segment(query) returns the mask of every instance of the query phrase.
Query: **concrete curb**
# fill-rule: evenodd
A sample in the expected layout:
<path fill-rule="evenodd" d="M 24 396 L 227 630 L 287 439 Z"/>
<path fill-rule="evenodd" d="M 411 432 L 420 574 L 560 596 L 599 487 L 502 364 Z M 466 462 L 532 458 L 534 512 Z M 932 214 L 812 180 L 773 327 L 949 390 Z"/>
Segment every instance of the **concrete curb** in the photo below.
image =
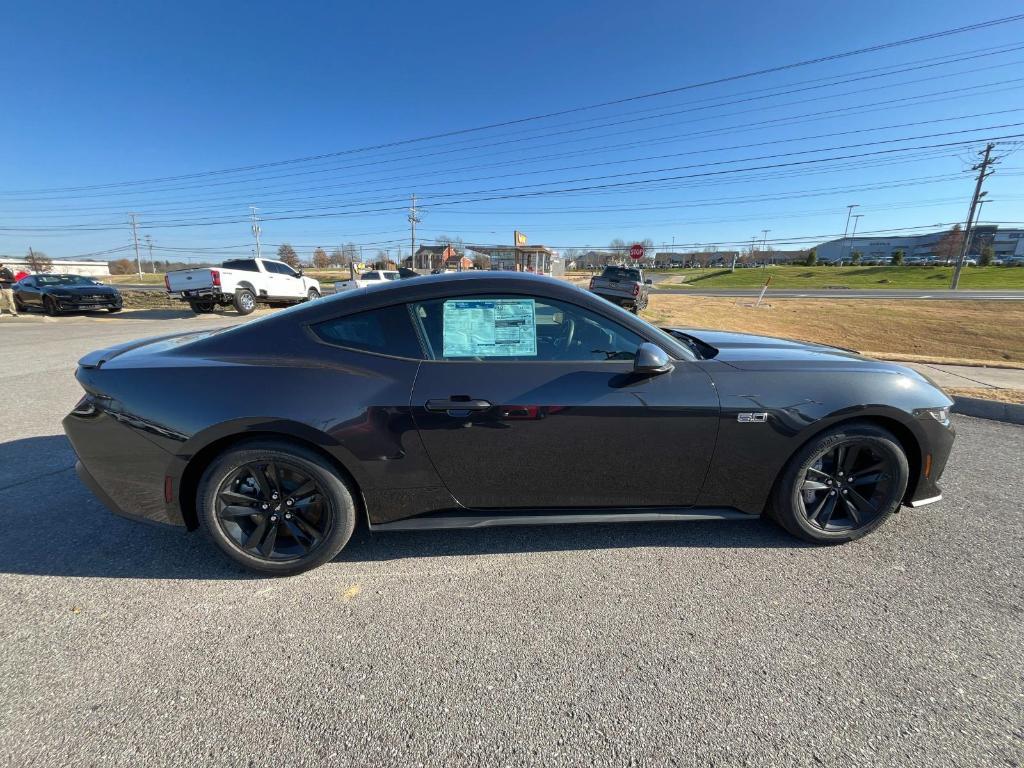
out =
<path fill-rule="evenodd" d="M 969 416 L 1017 424 L 1024 425 L 1024 404 L 1013 404 L 968 397 L 954 396 L 953 412 Z"/>

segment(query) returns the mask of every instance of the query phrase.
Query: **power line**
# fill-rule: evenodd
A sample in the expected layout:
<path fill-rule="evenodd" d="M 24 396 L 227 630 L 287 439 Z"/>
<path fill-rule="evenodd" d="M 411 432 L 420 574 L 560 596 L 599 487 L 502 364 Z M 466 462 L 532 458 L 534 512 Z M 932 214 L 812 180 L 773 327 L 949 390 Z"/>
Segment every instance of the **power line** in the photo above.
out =
<path fill-rule="evenodd" d="M 174 176 L 91 185 L 30 190 L 30 192 L 77 191 L 198 178 L 292 164 L 424 142 L 449 137 L 463 135 L 563 116 L 674 94 L 815 65 L 894 48 L 976 31 L 1024 20 L 1024 13 L 1000 18 L 838 53 L 675 87 L 576 107 L 428 135 L 291 159 Z"/>

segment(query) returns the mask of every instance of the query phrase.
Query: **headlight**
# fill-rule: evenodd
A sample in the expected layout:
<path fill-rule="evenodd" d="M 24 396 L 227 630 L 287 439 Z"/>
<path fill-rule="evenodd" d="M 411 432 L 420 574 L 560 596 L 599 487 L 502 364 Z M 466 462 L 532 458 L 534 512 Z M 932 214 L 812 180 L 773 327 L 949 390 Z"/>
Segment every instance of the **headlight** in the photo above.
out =
<path fill-rule="evenodd" d="M 940 423 L 945 426 L 949 426 L 950 422 L 950 408 L 948 407 L 920 409 L 917 414 L 922 416 L 926 415 L 930 416 Z"/>

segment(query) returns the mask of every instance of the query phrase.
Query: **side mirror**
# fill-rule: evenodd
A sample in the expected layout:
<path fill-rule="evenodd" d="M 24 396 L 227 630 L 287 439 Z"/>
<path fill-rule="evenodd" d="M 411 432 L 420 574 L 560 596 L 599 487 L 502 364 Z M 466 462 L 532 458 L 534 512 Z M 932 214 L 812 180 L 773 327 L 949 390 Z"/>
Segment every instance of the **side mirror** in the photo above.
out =
<path fill-rule="evenodd" d="M 653 279 L 647 279 L 643 282 L 648 285 L 652 285 L 653 283 Z"/>
<path fill-rule="evenodd" d="M 299 277 L 303 277 L 304 275 L 304 274 L 303 270 L 299 269 L 298 271 L 297 269 L 297 276 Z"/>
<path fill-rule="evenodd" d="M 666 352 L 659 347 L 646 341 L 638 347 L 634 363 L 634 373 L 643 374 L 660 374 L 672 371 L 674 366 Z"/>

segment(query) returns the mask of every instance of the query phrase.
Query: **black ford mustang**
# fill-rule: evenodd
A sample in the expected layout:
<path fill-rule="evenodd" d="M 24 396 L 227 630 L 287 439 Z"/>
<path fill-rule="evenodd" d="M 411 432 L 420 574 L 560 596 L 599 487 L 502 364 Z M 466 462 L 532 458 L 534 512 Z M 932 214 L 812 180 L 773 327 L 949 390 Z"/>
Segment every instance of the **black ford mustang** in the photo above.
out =
<path fill-rule="evenodd" d="M 261 573 L 290 574 L 324 563 L 340 552 L 360 519 L 375 531 L 577 522 L 772 518 L 801 539 L 825 543 L 850 541 L 875 529 L 902 504 L 916 506 L 940 499 L 938 482 L 953 443 L 948 396 L 914 371 L 836 348 L 733 333 L 660 329 L 566 282 L 520 274 L 476 272 L 441 275 L 393 283 L 303 305 L 228 329 L 147 339 L 88 354 L 76 374 L 87 393 L 63 423 L 78 455 L 80 477 L 108 506 L 122 515 L 205 530 L 229 558 Z"/>
<path fill-rule="evenodd" d="M 65 274 L 41 274 L 28 276 L 15 284 L 14 295 L 19 311 L 34 308 L 40 309 L 51 315 L 72 311 L 103 310 L 110 312 L 119 312 L 122 308 L 122 298 L 117 289 L 84 276 Z"/>

